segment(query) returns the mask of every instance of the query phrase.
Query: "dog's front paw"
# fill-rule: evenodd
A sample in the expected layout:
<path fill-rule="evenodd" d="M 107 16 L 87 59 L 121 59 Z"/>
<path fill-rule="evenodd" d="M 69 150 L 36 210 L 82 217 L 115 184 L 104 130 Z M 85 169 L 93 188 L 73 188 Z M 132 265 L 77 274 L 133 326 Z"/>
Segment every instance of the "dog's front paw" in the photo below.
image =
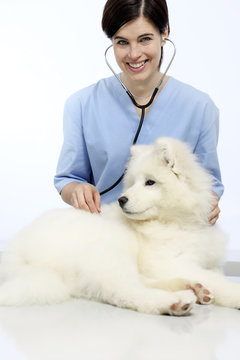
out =
<path fill-rule="evenodd" d="M 174 303 L 171 305 L 169 311 L 166 313 L 170 315 L 181 316 L 189 314 L 193 307 L 196 302 L 196 298 L 195 294 L 191 291 L 185 291 L 179 291 L 175 293 L 178 294 L 179 300 L 178 302 Z"/>
<path fill-rule="evenodd" d="M 214 296 L 211 290 L 203 285 L 199 283 L 190 283 L 192 284 L 187 284 L 186 288 L 189 289 L 191 289 L 193 291 L 197 298 L 197 303 L 200 304 L 207 305 L 213 303 L 214 299 Z"/>

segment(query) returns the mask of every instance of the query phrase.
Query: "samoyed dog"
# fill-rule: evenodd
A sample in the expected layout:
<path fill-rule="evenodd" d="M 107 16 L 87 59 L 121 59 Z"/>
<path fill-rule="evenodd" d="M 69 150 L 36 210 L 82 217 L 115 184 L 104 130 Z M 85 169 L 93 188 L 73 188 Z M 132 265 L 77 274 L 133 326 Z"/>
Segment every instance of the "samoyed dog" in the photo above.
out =
<path fill-rule="evenodd" d="M 231 283 L 222 275 L 221 268 L 224 260 L 225 248 L 225 237 L 218 227 L 209 225 L 208 218 L 211 207 L 212 195 L 211 190 L 212 178 L 200 165 L 186 144 L 172 138 L 159 138 L 154 145 L 133 145 L 125 179 L 124 190 L 117 203 L 103 206 L 101 214 L 93 214 L 72 208 L 60 209 L 48 212 L 22 231 L 8 243 L 2 257 L 1 266 L 0 305 L 22 305 L 59 303 L 70 299 L 82 297 L 146 313 L 157 314 L 183 315 L 189 313 L 196 302 L 202 304 L 214 303 L 221 306 L 240 309 L 240 284 Z"/>

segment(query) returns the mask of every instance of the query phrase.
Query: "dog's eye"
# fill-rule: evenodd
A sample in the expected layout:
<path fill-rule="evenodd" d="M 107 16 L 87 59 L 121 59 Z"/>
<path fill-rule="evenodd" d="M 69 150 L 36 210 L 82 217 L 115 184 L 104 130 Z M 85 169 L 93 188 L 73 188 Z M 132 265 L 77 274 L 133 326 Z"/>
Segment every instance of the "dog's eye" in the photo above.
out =
<path fill-rule="evenodd" d="M 155 181 L 154 180 L 150 180 L 150 179 L 146 181 L 145 184 L 146 186 L 150 186 L 155 184 Z"/>

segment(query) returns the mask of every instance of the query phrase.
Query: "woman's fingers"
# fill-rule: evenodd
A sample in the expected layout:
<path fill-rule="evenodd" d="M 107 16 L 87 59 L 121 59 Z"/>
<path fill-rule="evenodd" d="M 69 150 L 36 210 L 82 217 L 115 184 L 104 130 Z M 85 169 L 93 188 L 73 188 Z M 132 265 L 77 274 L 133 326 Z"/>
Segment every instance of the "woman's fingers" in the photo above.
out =
<path fill-rule="evenodd" d="M 214 225 L 219 217 L 220 211 L 221 211 L 217 205 L 210 214 L 209 219 L 210 224 L 213 225 Z"/>
<path fill-rule="evenodd" d="M 97 189 L 96 187 L 94 190 L 93 199 L 94 197 L 94 202 L 98 212 L 101 212 L 101 197 L 98 190 Z"/>
<path fill-rule="evenodd" d="M 71 199 L 71 203 L 74 208 L 79 208 L 78 200 L 77 195 L 76 193 L 73 193 Z"/>
<path fill-rule="evenodd" d="M 77 200 L 77 207 L 78 209 L 82 209 L 87 211 L 91 211 L 90 210 L 86 202 L 84 194 L 84 188 L 82 187 L 77 187 L 76 191 L 75 189 L 75 193 Z"/>
<path fill-rule="evenodd" d="M 85 183 L 81 183 L 76 186 L 72 194 L 72 201 L 71 201 L 73 206 L 78 209 L 82 209 L 88 211 L 92 213 L 98 213 L 101 211 L 100 208 L 100 195 L 96 187 L 90 184 Z"/>
<path fill-rule="evenodd" d="M 214 225 L 219 217 L 219 215 L 221 211 L 218 205 L 218 196 L 213 192 L 214 197 L 212 203 L 212 210 L 209 216 L 209 221 L 211 225 Z"/>
<path fill-rule="evenodd" d="M 94 197 L 95 189 L 92 188 L 94 187 L 87 187 L 89 188 L 85 189 L 84 195 L 85 203 L 86 203 L 88 207 L 90 212 L 93 213 L 97 213 L 99 212 L 97 206 L 96 206 Z"/>

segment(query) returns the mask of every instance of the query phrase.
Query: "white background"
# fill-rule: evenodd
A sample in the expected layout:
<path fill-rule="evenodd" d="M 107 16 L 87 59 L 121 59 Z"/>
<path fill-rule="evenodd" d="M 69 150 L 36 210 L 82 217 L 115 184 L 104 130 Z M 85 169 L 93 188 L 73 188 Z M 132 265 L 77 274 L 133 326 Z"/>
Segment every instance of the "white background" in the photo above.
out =
<path fill-rule="evenodd" d="M 0 0 L 0 182 L 0 247 L 17 231 L 41 213 L 52 208 L 65 206 L 53 185 L 53 178 L 62 141 L 62 115 L 64 103 L 67 97 L 77 90 L 111 74 L 104 62 L 103 52 L 110 42 L 101 31 L 101 15 L 105 0 Z M 218 151 L 225 190 L 221 203 L 222 214 L 219 223 L 230 236 L 229 248 L 240 250 L 239 227 L 240 220 L 239 209 L 240 190 L 239 183 L 240 168 L 239 149 L 240 93 L 239 89 L 240 75 L 239 65 L 240 61 L 239 41 L 240 27 L 240 0 L 168 0 L 171 31 L 170 38 L 175 41 L 177 48 L 177 55 L 169 74 L 208 93 L 220 109 L 220 134 Z"/>

